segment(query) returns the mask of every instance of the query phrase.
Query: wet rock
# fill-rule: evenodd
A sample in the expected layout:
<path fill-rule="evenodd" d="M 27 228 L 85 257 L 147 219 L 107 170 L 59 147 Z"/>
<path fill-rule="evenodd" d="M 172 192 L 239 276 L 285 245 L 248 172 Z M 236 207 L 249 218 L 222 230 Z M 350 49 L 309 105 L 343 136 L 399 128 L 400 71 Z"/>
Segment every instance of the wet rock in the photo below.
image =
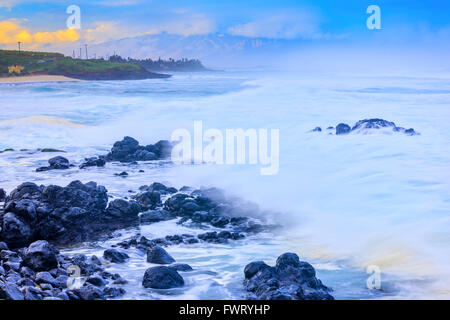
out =
<path fill-rule="evenodd" d="M 0 235 L 3 241 L 4 241 L 10 246 L 14 248 L 15 247 L 26 245 L 31 242 L 34 236 L 34 231 L 31 227 L 29 223 L 19 218 L 13 213 L 6 213 L 2 218 L 1 233 Z"/>
<path fill-rule="evenodd" d="M 0 299 L 11 300 L 24 300 L 24 296 L 17 285 L 14 283 L 10 283 L 8 282 L 4 284 L 0 284 Z"/>
<path fill-rule="evenodd" d="M 127 163 L 131 163 L 137 161 L 148 161 L 160 159 L 164 159 L 169 157 L 172 149 L 172 144 L 168 141 L 162 140 L 158 142 L 154 145 L 140 146 L 138 141 L 133 138 L 126 136 L 123 140 L 115 142 L 110 152 L 106 156 L 106 161 L 118 161 Z"/>
<path fill-rule="evenodd" d="M 42 293 L 41 295 L 42 291 L 40 289 L 36 288 L 33 286 L 27 286 L 23 289 L 24 299 L 27 300 L 43 300 Z"/>
<path fill-rule="evenodd" d="M 341 123 L 336 126 L 336 135 L 341 135 L 350 133 L 351 129 L 352 128 L 348 125 L 343 123 Z"/>
<path fill-rule="evenodd" d="M 39 272 L 36 274 L 35 281 L 35 282 L 41 286 L 41 288 L 45 290 L 44 285 L 45 284 L 49 284 L 55 287 L 57 287 L 59 284 L 53 276 L 48 272 Z"/>
<path fill-rule="evenodd" d="M 103 290 L 103 292 L 104 296 L 108 298 L 116 298 L 124 295 L 127 292 L 122 288 L 108 287 Z"/>
<path fill-rule="evenodd" d="M 38 240 L 40 241 L 33 242 L 27 249 L 25 253 L 24 260 L 24 265 L 35 271 L 48 271 L 58 266 L 57 254 L 59 253 L 57 249 L 46 241 L 42 240 Z"/>
<path fill-rule="evenodd" d="M 87 167 L 102 167 L 106 164 L 105 157 L 99 156 L 101 157 L 95 157 L 85 158 L 85 161 L 78 167 L 81 169 L 83 169 Z"/>
<path fill-rule="evenodd" d="M 111 262 L 116 263 L 124 263 L 129 257 L 126 253 L 118 251 L 119 250 L 113 249 L 108 249 L 104 251 L 103 258 Z"/>
<path fill-rule="evenodd" d="M 83 300 L 105 300 L 105 296 L 102 289 L 101 289 L 90 284 L 87 284 L 78 289 L 73 290 L 76 294 L 78 296 Z"/>
<path fill-rule="evenodd" d="M 91 284 L 97 287 L 102 287 L 106 286 L 107 282 L 99 276 L 91 276 L 86 280 L 86 284 L 87 283 Z"/>
<path fill-rule="evenodd" d="M 322 131 L 321 127 L 317 127 L 313 129 L 312 132 L 321 132 Z"/>
<path fill-rule="evenodd" d="M 142 283 L 143 287 L 147 288 L 162 289 L 167 289 L 180 287 L 184 286 L 184 281 L 183 279 L 174 268 L 163 266 L 158 266 L 147 269 L 144 275 Z"/>
<path fill-rule="evenodd" d="M 158 245 L 155 246 L 150 248 L 149 248 L 147 252 L 147 262 L 157 264 L 170 264 L 176 261 L 175 260 L 175 259 L 168 254 L 163 248 Z"/>
<path fill-rule="evenodd" d="M 148 210 L 139 214 L 139 218 L 141 223 L 151 223 L 163 221 L 168 220 L 172 218 L 168 212 L 164 210 Z"/>
<path fill-rule="evenodd" d="M 138 215 L 141 209 L 141 207 L 137 202 L 133 201 L 128 201 L 121 199 L 116 199 L 111 201 L 106 209 L 106 213 L 105 218 L 110 219 L 117 223 L 119 220 L 123 222 L 129 222 L 130 224 L 134 222 L 137 223 L 139 219 Z"/>
<path fill-rule="evenodd" d="M 116 173 L 113 175 L 117 176 L 126 177 L 128 176 L 128 173 L 125 171 L 124 171 L 120 173 Z"/>
<path fill-rule="evenodd" d="M 45 167 L 41 167 L 36 169 L 37 173 L 38 172 L 53 170 L 60 170 L 69 169 L 70 167 L 69 160 L 64 157 L 60 156 L 56 156 L 48 160 L 49 164 L 49 166 Z"/>
<path fill-rule="evenodd" d="M 329 293 L 331 289 L 322 284 L 320 280 L 316 278 L 315 270 L 309 263 L 299 260 L 299 257 L 293 253 L 286 253 L 278 257 L 275 267 L 270 267 L 262 261 L 256 261 L 249 264 L 245 267 L 244 272 L 245 278 L 244 285 L 248 293 L 246 297 L 250 299 L 269 300 L 332 300 L 333 298 Z"/>
<path fill-rule="evenodd" d="M 193 268 L 189 265 L 188 264 L 176 263 L 177 264 L 172 264 L 168 267 L 174 268 L 176 271 L 185 272 L 193 271 Z"/>
<path fill-rule="evenodd" d="M 0 202 L 4 201 L 5 200 L 7 195 L 4 189 L 0 188 Z"/>
<path fill-rule="evenodd" d="M 145 191 L 135 196 L 135 200 L 144 208 L 149 209 L 154 209 L 158 206 L 161 205 L 161 196 L 160 192 L 156 191 Z"/>

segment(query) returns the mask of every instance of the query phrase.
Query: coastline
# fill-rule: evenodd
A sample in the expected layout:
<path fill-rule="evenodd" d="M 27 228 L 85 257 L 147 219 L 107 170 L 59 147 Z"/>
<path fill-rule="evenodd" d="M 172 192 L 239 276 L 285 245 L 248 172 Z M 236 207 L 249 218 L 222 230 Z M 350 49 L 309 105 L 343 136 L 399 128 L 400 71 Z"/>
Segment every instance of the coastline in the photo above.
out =
<path fill-rule="evenodd" d="M 83 81 L 83 80 L 57 75 L 35 75 L 31 76 L 26 76 L 4 77 L 0 77 L 0 84 L 7 84 L 28 83 L 51 82 L 74 82 Z"/>

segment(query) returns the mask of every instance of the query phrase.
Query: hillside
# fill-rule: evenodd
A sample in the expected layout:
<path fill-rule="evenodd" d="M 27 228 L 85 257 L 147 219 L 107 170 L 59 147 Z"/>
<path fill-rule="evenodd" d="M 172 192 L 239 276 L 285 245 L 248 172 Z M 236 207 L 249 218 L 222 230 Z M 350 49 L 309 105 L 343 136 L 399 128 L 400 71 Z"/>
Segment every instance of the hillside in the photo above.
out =
<path fill-rule="evenodd" d="M 60 75 L 83 80 L 132 80 L 171 77 L 168 75 L 160 74 L 147 71 L 145 68 L 133 63 L 118 63 L 97 59 L 84 60 L 80 59 L 73 59 L 58 53 L 43 52 L 21 51 L 0 50 L 0 77 L 4 77 L 30 75 Z"/>

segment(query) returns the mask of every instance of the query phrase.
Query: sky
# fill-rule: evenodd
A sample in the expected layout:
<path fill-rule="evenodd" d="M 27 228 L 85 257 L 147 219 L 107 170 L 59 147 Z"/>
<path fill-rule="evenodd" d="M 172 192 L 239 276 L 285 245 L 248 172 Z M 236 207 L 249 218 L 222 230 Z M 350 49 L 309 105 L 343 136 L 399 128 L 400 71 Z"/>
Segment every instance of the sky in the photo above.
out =
<path fill-rule="evenodd" d="M 224 1 L 204 0 L 181 1 L 177 0 L 36 0 L 0 0 L 0 48 L 16 48 L 19 40 L 27 49 L 36 49 L 44 45 L 53 44 L 70 47 L 74 42 L 96 44 L 112 40 L 144 35 L 166 33 L 184 36 L 218 34 L 248 37 L 298 41 L 315 45 L 324 45 L 336 43 L 371 44 L 375 43 L 409 46 L 429 45 L 446 48 L 450 42 L 450 1 L 446 0 L 348 0 L 344 1 L 330 0 L 231 0 Z M 369 30 L 365 24 L 370 15 L 366 11 L 369 5 L 378 5 L 381 11 L 381 30 Z M 69 15 L 66 11 L 71 4 L 80 7 L 81 29 L 68 29 L 66 21 Z"/>

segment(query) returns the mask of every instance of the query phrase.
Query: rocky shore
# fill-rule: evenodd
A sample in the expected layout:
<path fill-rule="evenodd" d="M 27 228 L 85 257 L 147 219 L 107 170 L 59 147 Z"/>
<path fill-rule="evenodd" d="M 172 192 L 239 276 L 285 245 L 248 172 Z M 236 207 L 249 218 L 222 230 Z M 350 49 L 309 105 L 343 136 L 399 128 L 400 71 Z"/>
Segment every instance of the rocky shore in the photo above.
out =
<path fill-rule="evenodd" d="M 38 185 L 32 182 L 22 183 L 8 194 L 0 188 L 0 299 L 23 300 L 69 300 L 89 300 L 119 298 L 126 292 L 121 286 L 128 281 L 117 274 L 109 273 L 104 267 L 111 264 L 126 264 L 129 259 L 129 250 L 137 250 L 142 253 L 146 262 L 157 266 L 149 267 L 142 276 L 142 287 L 154 289 L 170 289 L 184 286 L 183 273 L 194 270 L 190 265 L 178 263 L 166 250 L 174 245 L 189 245 L 205 243 L 222 244 L 243 239 L 251 235 L 274 230 L 278 227 L 266 222 L 257 205 L 234 197 L 228 197 L 221 189 L 184 187 L 179 190 L 157 182 L 141 186 L 138 191 L 124 198 L 112 197 L 105 187 L 93 182 L 84 183 L 74 180 L 66 186 L 48 185 Z M 295 254 L 285 254 L 279 258 L 275 267 L 270 267 L 261 262 L 250 263 L 245 269 L 244 289 L 248 292 L 247 299 L 331 299 L 330 290 L 315 278 L 314 268 L 305 262 L 300 262 Z M 118 242 L 104 252 L 102 257 L 79 255 L 71 257 L 60 254 L 57 248 L 64 248 L 86 242 L 113 239 L 115 231 L 169 220 L 174 220 L 179 224 L 206 231 L 194 234 L 170 234 L 160 238 L 148 239 L 139 234 Z M 116 161 L 126 164 L 142 161 L 167 159 L 173 145 L 167 141 L 160 141 L 153 145 L 141 146 L 134 138 L 126 137 L 121 141 L 116 142 L 108 154 L 88 159 L 80 165 L 80 169 L 92 166 L 104 166 L 107 162 Z M 63 170 L 73 166 L 64 158 L 59 156 L 49 160 L 49 167 L 38 168 L 38 172 L 49 170 Z"/>

